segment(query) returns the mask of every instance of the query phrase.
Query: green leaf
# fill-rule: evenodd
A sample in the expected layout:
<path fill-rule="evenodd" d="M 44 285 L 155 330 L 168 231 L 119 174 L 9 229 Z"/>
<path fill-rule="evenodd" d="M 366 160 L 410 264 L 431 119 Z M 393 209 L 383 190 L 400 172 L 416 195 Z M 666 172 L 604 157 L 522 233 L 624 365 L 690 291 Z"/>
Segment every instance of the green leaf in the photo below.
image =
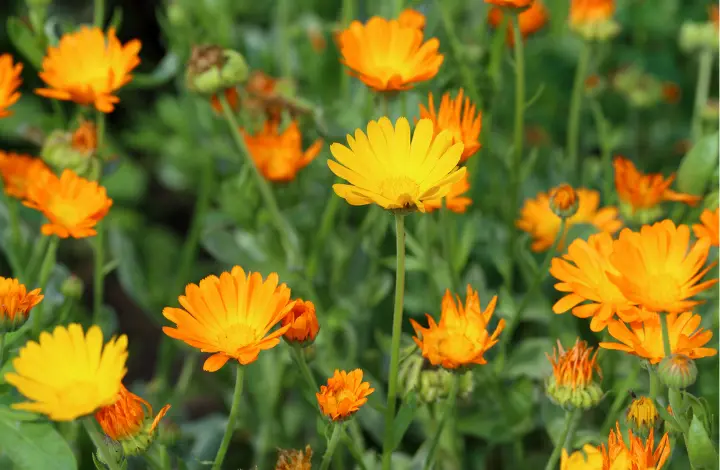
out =
<path fill-rule="evenodd" d="M 698 195 L 703 195 L 718 165 L 718 134 L 714 133 L 699 140 L 690 150 L 685 156 L 680 164 L 677 174 L 677 187 L 680 192 Z"/>
<path fill-rule="evenodd" d="M 697 416 L 694 416 L 689 428 L 686 440 L 689 460 L 694 469 L 699 470 L 718 470 L 718 454 L 712 442 L 700 420 Z"/>
<path fill-rule="evenodd" d="M 393 444 L 392 449 L 396 449 L 400 444 L 405 433 L 412 422 L 417 411 L 418 405 L 416 393 L 413 391 L 406 396 L 401 405 L 398 413 L 394 420 L 393 433 Z"/>
<path fill-rule="evenodd" d="M 118 276 L 120 283 L 125 291 L 142 306 L 146 308 L 150 307 L 149 296 L 146 287 L 143 270 L 137 258 L 137 254 L 131 240 L 119 229 L 112 227 L 109 231 L 109 245 L 112 257 L 119 261 L 118 268 Z"/>
<path fill-rule="evenodd" d="M 140 73 L 134 74 L 133 79 L 125 88 L 152 88 L 160 86 L 168 82 L 177 75 L 181 65 L 180 60 L 177 55 L 169 52 L 161 61 L 152 73 L 148 74 L 144 74 Z"/>
<path fill-rule="evenodd" d="M 21 53 L 36 69 L 40 69 L 44 53 L 43 47 L 28 26 L 19 19 L 15 17 L 10 17 L 7 21 L 7 32 L 9 37 L 13 44 Z"/>
<path fill-rule="evenodd" d="M 29 422 L 33 421 L 37 421 L 40 417 L 36 414 L 20 410 L 16 410 L 4 405 L 0 405 L 0 420 L 13 421 L 25 421 Z"/>
<path fill-rule="evenodd" d="M 476 240 L 477 232 L 475 222 L 471 220 L 467 220 L 464 224 L 460 238 L 454 249 L 453 269 L 457 272 L 460 272 L 466 265 L 471 252 Z"/>
<path fill-rule="evenodd" d="M 12 460 L 17 470 L 28 470 L 47 469 L 70 470 L 77 469 L 78 467 L 75 457 L 71 449 L 51 423 L 36 423 L 11 419 L 12 414 L 0 413 L 0 450 Z"/>
<path fill-rule="evenodd" d="M 509 359 L 504 370 L 504 375 L 509 378 L 515 378 L 523 376 L 535 379 L 543 379 L 552 372 L 552 368 L 544 353 L 550 353 L 553 349 L 552 341 L 548 338 L 531 338 L 522 341 L 517 345 L 513 346 Z"/>

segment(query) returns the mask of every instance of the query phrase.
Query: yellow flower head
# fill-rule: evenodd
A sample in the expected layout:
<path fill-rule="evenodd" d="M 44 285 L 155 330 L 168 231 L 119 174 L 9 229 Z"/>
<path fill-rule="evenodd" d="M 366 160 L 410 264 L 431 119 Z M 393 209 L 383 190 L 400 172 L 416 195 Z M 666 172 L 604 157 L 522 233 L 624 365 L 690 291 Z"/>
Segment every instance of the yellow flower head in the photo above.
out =
<path fill-rule="evenodd" d="M 619 289 L 627 299 L 650 311 L 678 313 L 689 309 L 700 302 L 687 299 L 715 284 L 717 279 L 697 283 L 713 266 L 703 267 L 707 258 L 711 242 L 706 238 L 700 239 L 688 249 L 690 240 L 690 228 L 685 225 L 676 226 L 670 219 L 651 225 L 644 225 L 638 233 L 625 228 L 614 243 L 610 261 L 618 274 L 608 273 L 609 278 Z"/>
<path fill-rule="evenodd" d="M 329 417 L 334 421 L 340 421 L 351 416 L 356 412 L 367 402 L 367 398 L 374 390 L 368 382 L 363 382 L 363 373 L 361 369 L 356 369 L 350 372 L 335 370 L 333 377 L 329 378 L 327 385 L 322 385 L 319 392 L 315 394 L 323 414 Z"/>
<path fill-rule="evenodd" d="M 705 209 L 700 216 L 700 220 L 701 224 L 695 224 L 692 226 L 694 234 L 698 238 L 706 238 L 710 240 L 711 245 L 716 246 L 720 246 L 720 237 L 719 233 L 720 229 L 720 208 L 717 208 L 713 211 Z"/>
<path fill-rule="evenodd" d="M 615 10 L 615 0 L 572 0 L 570 7 L 570 21 L 571 25 L 577 26 L 586 24 L 606 21 L 613 17 Z"/>
<path fill-rule="evenodd" d="M 645 435 L 649 430 L 654 428 L 659 416 L 658 412 L 652 400 L 645 396 L 634 399 L 631 403 L 626 412 L 626 420 L 628 424 L 634 431 Z"/>
<path fill-rule="evenodd" d="M 44 297 L 40 293 L 42 289 L 35 289 L 29 292 L 24 284 L 21 284 L 17 279 L 0 277 L 0 335 L 5 332 L 14 330 L 26 321 L 31 311 Z"/>
<path fill-rule="evenodd" d="M 667 433 L 661 439 L 658 445 L 654 450 L 654 430 L 651 429 L 645 442 L 639 437 L 634 435 L 630 429 L 629 434 L 629 446 L 624 442 L 619 423 L 616 423 L 616 429 L 610 431 L 606 448 L 604 443 L 601 447 L 603 459 L 602 470 L 661 470 L 671 453 L 669 437 Z"/>
<path fill-rule="evenodd" d="M 126 372 L 127 348 L 127 338 L 124 334 L 118 338 L 112 338 L 103 348 L 103 337 L 101 329 L 94 325 L 85 333 L 80 325 L 74 323 L 67 327 L 57 326 L 52 333 L 41 332 L 39 342 L 29 341 L 20 351 L 18 357 L 12 361 L 14 372 L 5 374 L 5 380 L 31 401 L 14 404 L 13 408 L 44 414 L 54 421 L 69 421 L 92 413 L 99 408 L 113 403 L 121 388 L 121 382 Z"/>
<path fill-rule="evenodd" d="M 608 333 L 620 343 L 606 342 L 600 342 L 600 348 L 619 350 L 646 359 L 654 364 L 659 363 L 665 356 L 660 315 L 667 315 L 667 318 L 671 348 L 673 354 L 681 354 L 693 359 L 717 355 L 717 349 L 704 347 L 711 339 L 713 335 L 712 331 L 700 328 L 701 317 L 690 312 L 685 312 L 681 314 L 653 314 L 642 322 L 638 322 L 627 325 L 615 319 L 608 324 Z"/>
<path fill-rule="evenodd" d="M 0 175 L 3 181 L 5 194 L 18 199 L 25 199 L 28 188 L 31 182 L 44 179 L 43 173 L 51 173 L 51 171 L 41 159 L 22 154 L 8 153 L 0 150 Z"/>
<path fill-rule="evenodd" d="M 450 131 L 443 131 L 434 137 L 432 120 L 423 119 L 418 122 L 411 140 L 409 124 L 407 118 L 399 118 L 394 126 L 386 116 L 377 121 L 372 121 L 368 124 L 367 135 L 358 128 L 354 137 L 347 135 L 349 148 L 339 143 L 332 144 L 330 149 L 337 162 L 328 159 L 328 165 L 333 173 L 351 184 L 335 184 L 333 188 L 336 194 L 352 205 L 365 205 L 373 203 L 390 210 L 415 210 L 426 211 L 425 202 L 443 197 L 450 191 L 453 184 L 462 178 L 466 170 L 457 166 L 463 151 L 463 143 L 452 144 L 452 137 Z"/>
<path fill-rule="evenodd" d="M 85 105 L 94 105 L 97 110 L 106 113 L 112 112 L 119 98 L 113 94 L 132 79 L 130 73 L 140 62 L 138 55 L 142 43 L 136 39 L 122 45 L 115 35 L 115 30 L 111 27 L 106 36 L 100 28 L 81 27 L 78 31 L 63 35 L 56 47 L 49 47 L 42 64 L 42 70 L 38 75 L 49 87 L 37 89 L 35 93 L 48 98 L 73 101 Z"/>
<path fill-rule="evenodd" d="M 444 57 L 438 53 L 439 42 L 435 37 L 423 43 L 423 32 L 416 27 L 404 26 L 397 20 L 388 20 L 378 17 L 373 17 L 364 25 L 357 21 L 353 21 L 346 30 L 341 31 L 336 37 L 338 46 L 342 57 L 341 62 L 349 68 L 349 73 L 359 78 L 363 83 L 377 91 L 395 91 L 409 89 L 415 83 L 431 79 L 437 74 Z"/>
<path fill-rule="evenodd" d="M 304 301 L 301 299 L 297 299 L 293 308 L 282 320 L 282 326 L 290 325 L 290 328 L 285 332 L 284 337 L 286 341 L 306 345 L 314 341 L 320 329 L 314 304 L 310 301 Z"/>
<path fill-rule="evenodd" d="M 478 293 L 468 285 L 465 304 L 464 308 L 459 297 L 455 300 L 448 289 L 443 297 L 440 323 L 437 322 L 427 313 L 428 327 L 424 328 L 414 320 L 410 320 L 417 336 L 413 338 L 425 358 L 434 366 L 441 366 L 447 369 L 453 369 L 474 364 L 487 364 L 483 354 L 498 342 L 498 337 L 505 325 L 504 319 L 500 320 L 495 330 L 491 335 L 488 331 L 488 326 L 494 312 L 498 296 L 493 297 L 484 311 L 481 310 Z"/>
<path fill-rule="evenodd" d="M 9 116 L 13 113 L 7 109 L 20 99 L 20 92 L 16 90 L 21 86 L 22 80 L 20 75 L 23 68 L 22 63 L 13 64 L 13 57 L 9 54 L 0 54 L 0 119 Z"/>
<path fill-rule="evenodd" d="M 313 453 L 311 448 L 308 444 L 303 451 L 297 450 L 289 450 L 279 449 L 278 458 L 274 470 L 311 470 L 312 466 L 312 455 Z"/>
<path fill-rule="evenodd" d="M 401 26 L 406 27 L 415 28 L 421 31 L 425 28 L 426 23 L 426 19 L 425 15 L 418 11 L 411 8 L 406 8 L 399 14 L 398 21 Z"/>
<path fill-rule="evenodd" d="M 461 163 L 466 161 L 480 149 L 481 145 L 479 141 L 482 123 L 482 114 L 476 111 L 475 105 L 471 103 L 467 96 L 463 102 L 463 90 L 460 89 L 455 99 L 451 99 L 449 91 L 443 95 L 439 108 L 436 112 L 432 93 L 429 93 L 427 109 L 423 104 L 419 105 L 421 119 L 431 119 L 434 125 L 434 131 L 436 135 L 444 130 L 450 130 L 454 144 L 460 142 L 464 144 L 464 149 L 460 161 Z"/>
<path fill-rule="evenodd" d="M 599 448 L 586 443 L 581 450 L 576 451 L 569 455 L 565 449 L 562 449 L 560 470 L 602 470 L 602 454 Z"/>
<path fill-rule="evenodd" d="M 212 275 L 200 281 L 199 285 L 188 283 L 184 295 L 178 298 L 182 308 L 165 307 L 163 314 L 167 319 L 176 324 L 176 328 L 163 327 L 163 332 L 173 338 L 178 339 L 204 352 L 215 353 L 204 362 L 204 371 L 216 372 L 229 360 L 234 359 L 243 365 L 255 362 L 261 350 L 273 349 L 279 342 L 281 336 L 292 326 L 288 324 L 268 334 L 294 307 L 294 302 L 290 302 L 290 289 L 284 284 L 280 284 L 277 273 L 271 273 L 265 281 L 259 273 L 246 272 L 236 265 L 230 272 L 223 272 L 219 277 Z"/>
<path fill-rule="evenodd" d="M 150 437 L 155 431 L 160 421 L 165 415 L 171 406 L 166 404 L 154 418 L 152 406 L 145 400 L 129 391 L 121 384 L 120 390 L 112 404 L 102 407 L 95 412 L 95 417 L 106 435 L 115 441 L 138 440 L 140 434 L 147 428 L 147 433 Z"/>
<path fill-rule="evenodd" d="M 472 199 L 464 195 L 470 189 L 469 176 L 467 170 L 463 177 L 452 185 L 449 191 L 443 199 L 434 200 L 430 200 L 425 203 L 426 212 L 431 212 L 442 207 L 443 203 L 448 210 L 457 213 L 465 213 L 468 206 L 472 204 Z"/>

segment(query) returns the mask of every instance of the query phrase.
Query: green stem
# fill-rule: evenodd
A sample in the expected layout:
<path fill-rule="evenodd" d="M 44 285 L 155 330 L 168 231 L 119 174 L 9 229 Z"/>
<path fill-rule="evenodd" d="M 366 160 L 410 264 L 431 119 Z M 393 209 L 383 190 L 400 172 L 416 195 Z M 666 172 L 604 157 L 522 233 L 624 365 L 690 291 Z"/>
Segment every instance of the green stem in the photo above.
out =
<path fill-rule="evenodd" d="M 289 26 L 290 20 L 290 0 L 279 0 L 277 3 L 277 33 L 279 37 L 280 66 L 281 72 L 283 78 L 287 78 L 291 76 L 291 69 L 290 36 L 289 38 L 290 30 Z"/>
<path fill-rule="evenodd" d="M 442 243 L 445 260 L 447 262 L 450 275 L 451 285 L 451 289 L 458 289 L 461 287 L 459 278 L 454 268 L 452 248 L 451 226 L 451 222 L 448 217 L 449 210 L 445 204 L 445 199 L 442 199 L 442 206 L 439 211 L 439 224 L 441 225 L 442 235 Z M 442 292 L 443 291 L 445 286 L 440 286 Z"/>
<path fill-rule="evenodd" d="M 171 470 L 171 459 L 169 454 L 165 445 L 159 444 L 159 451 L 158 449 L 161 470 Z"/>
<path fill-rule="evenodd" d="M 225 432 L 222 441 L 215 458 L 212 470 L 218 470 L 222 469 L 222 465 L 229 446 L 234 431 L 235 425 L 239 411 L 243 388 L 244 368 L 238 364 L 236 372 L 236 380 L 231 408 Z"/>
<path fill-rule="evenodd" d="M 455 407 L 458 389 L 458 383 L 459 379 L 455 373 L 453 373 L 451 383 L 451 385 L 444 412 L 442 417 L 435 430 L 425 462 L 423 469 L 428 470 L 432 468 L 435 461 L 435 456 L 442 433 L 447 422 L 452 420 L 452 416 L 455 412 Z"/>
<path fill-rule="evenodd" d="M 97 234 L 93 240 L 94 250 L 94 266 L 93 289 L 93 324 L 99 324 L 103 304 L 104 276 L 104 229 L 105 223 L 102 221 L 97 223 Z"/>
<path fill-rule="evenodd" d="M 358 446 L 356 441 L 351 437 L 344 433 L 343 436 L 343 440 L 348 448 L 352 456 L 355 460 L 359 467 L 363 470 L 368 470 L 367 466 L 365 465 L 363 453 Z"/>
<path fill-rule="evenodd" d="M 712 65 L 714 60 L 714 52 L 706 48 L 699 53 L 698 77 L 696 86 L 692 124 L 692 138 L 695 143 L 702 137 L 702 110 L 707 104 L 710 85 L 713 69 Z"/>
<path fill-rule="evenodd" d="M 54 236 L 50 240 L 40 269 L 39 280 L 39 287 L 44 294 L 51 274 L 56 261 L 56 254 L 59 244 L 59 238 Z M 39 334 L 42 324 L 44 308 L 47 303 L 47 299 L 39 304 L 35 312 L 32 313 L 33 319 L 33 331 L 34 335 Z"/>
<path fill-rule="evenodd" d="M 656 372 L 652 366 L 648 367 L 649 377 L 649 395 L 651 399 L 656 400 L 660 394 L 662 387 L 662 385 Z"/>
<path fill-rule="evenodd" d="M 606 205 L 613 204 L 615 194 L 613 190 L 614 182 L 614 170 L 612 160 L 612 144 L 610 140 L 610 135 L 608 123 L 604 116 L 601 105 L 595 100 L 590 101 L 591 108 L 595 122 L 598 135 L 600 140 L 601 154 L 601 162 L 604 173 L 603 184 L 603 199 Z"/>
<path fill-rule="evenodd" d="M 389 375 L 389 379 L 383 448 L 382 465 L 382 470 L 390 470 L 393 448 L 393 433 L 396 405 L 400 347 L 400 343 L 402 332 L 403 304 L 405 276 L 405 234 L 404 229 L 405 215 L 395 213 L 396 229 L 396 273 L 395 294 L 393 318 Z"/>
<path fill-rule="evenodd" d="M 501 22 L 497 29 L 494 31 L 491 44 L 490 56 L 488 70 L 488 74 L 492 79 L 494 86 L 497 87 L 500 85 L 500 78 L 503 53 L 505 49 L 505 33 L 508 27 L 509 21 L 508 15 L 503 15 Z"/>
<path fill-rule="evenodd" d="M 104 154 L 105 132 L 106 116 L 104 112 L 97 111 L 95 123 L 96 127 L 96 137 L 97 143 L 96 152 L 102 162 L 103 160 Z M 98 180 L 102 178 L 102 169 L 101 169 Z"/>
<path fill-rule="evenodd" d="M 560 457 L 561 452 L 565 444 L 568 440 L 572 440 L 572 431 L 574 427 L 574 422 L 580 414 L 579 408 L 572 411 L 566 411 L 565 423 L 563 432 L 558 440 L 552 453 L 545 467 L 545 470 L 554 470 Z"/>
<path fill-rule="evenodd" d="M 5 333 L 0 333 L 0 368 L 2 368 L 3 364 L 4 357 L 5 337 Z"/>
<path fill-rule="evenodd" d="M 326 450 L 321 463 L 320 470 L 327 470 L 329 467 L 332 460 L 332 457 L 336 449 L 343 432 L 343 423 L 334 423 L 333 431 Z"/>
<path fill-rule="evenodd" d="M 660 313 L 661 319 L 661 323 L 662 335 L 664 351 L 664 357 L 668 358 L 672 356 L 673 352 L 672 351 L 670 339 L 669 334 L 669 328 L 667 322 L 667 314 Z"/>
<path fill-rule="evenodd" d="M 299 370 L 310 392 L 307 396 L 308 401 L 317 409 L 319 410 L 317 401 L 312 399 L 313 396 L 319 389 L 318 385 L 307 363 L 300 347 L 296 345 L 291 345 L 290 352 L 292 358 Z"/>
<path fill-rule="evenodd" d="M 25 284 L 35 284 L 37 281 L 38 270 L 47 251 L 47 248 L 50 242 L 50 237 L 41 235 L 37 241 L 34 244 L 26 275 Z"/>
<path fill-rule="evenodd" d="M 567 141 L 567 158 L 569 170 L 573 178 L 577 177 L 579 169 L 578 160 L 578 151 L 579 131 L 585 76 L 586 76 L 590 58 L 591 47 L 589 42 L 584 42 L 577 65 L 571 97 L 570 107 L 568 120 Z"/>
<path fill-rule="evenodd" d="M 97 428 L 96 422 L 92 416 L 88 416 L 82 419 L 83 424 L 91 440 L 97 449 L 99 455 L 110 470 L 121 470 L 122 466 L 117 463 L 111 451 L 106 442 L 105 438 Z"/>
<path fill-rule="evenodd" d="M 103 29 L 104 16 L 105 4 L 104 0 L 94 0 L 94 25 L 98 28 Z"/>

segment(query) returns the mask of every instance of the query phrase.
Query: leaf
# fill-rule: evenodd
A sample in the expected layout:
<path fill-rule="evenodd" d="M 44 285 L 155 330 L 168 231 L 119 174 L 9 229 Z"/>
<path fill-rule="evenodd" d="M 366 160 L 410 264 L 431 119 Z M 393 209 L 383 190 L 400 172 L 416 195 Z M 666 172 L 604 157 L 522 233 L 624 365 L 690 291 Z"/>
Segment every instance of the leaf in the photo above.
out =
<path fill-rule="evenodd" d="M 392 449 L 396 449 L 402 441 L 403 437 L 413 420 L 418 408 L 418 403 L 416 394 L 413 390 L 405 398 L 402 402 L 397 415 L 395 418 L 393 428 L 393 444 Z"/>
<path fill-rule="evenodd" d="M 112 257 L 119 262 L 117 269 L 120 283 L 125 291 L 142 306 L 146 309 L 150 307 L 150 302 L 142 267 L 139 262 L 136 251 L 130 239 L 119 229 L 112 227 L 109 231 L 109 245 Z"/>
<path fill-rule="evenodd" d="M 699 470 L 718 470 L 718 455 L 712 441 L 708 435 L 699 418 L 694 416 L 689 428 L 686 440 L 688 455 L 690 462 L 694 469 Z"/>
<path fill-rule="evenodd" d="M 582 239 L 587 241 L 590 235 L 598 233 L 598 228 L 591 224 L 573 224 L 567 232 L 566 241 L 566 245 L 564 246 L 568 246 L 576 239 Z"/>
<path fill-rule="evenodd" d="M 7 21 L 7 32 L 10 39 L 14 45 L 22 54 L 36 69 L 40 69 L 44 53 L 43 48 L 37 38 L 26 24 L 16 17 L 10 17 Z"/>
<path fill-rule="evenodd" d="M 718 133 L 704 137 L 695 144 L 685 156 L 680 164 L 677 174 L 677 187 L 680 192 L 698 195 L 703 195 L 711 179 L 716 171 L 718 163 Z"/>
<path fill-rule="evenodd" d="M 133 80 L 125 88 L 155 88 L 168 82 L 177 75 L 181 65 L 179 57 L 173 53 L 168 53 L 161 61 L 152 73 L 148 74 L 137 73 L 133 75 Z"/>
<path fill-rule="evenodd" d="M 21 421 L 10 419 L 11 415 L 4 413 L 0 413 L 0 451 L 4 452 L 13 462 L 17 470 L 28 470 L 47 469 L 70 470 L 77 469 L 78 467 L 74 454 L 69 446 L 51 423 L 35 423 L 27 421 Z"/>
<path fill-rule="evenodd" d="M 542 379 L 549 375 L 552 371 L 551 365 L 544 354 L 551 352 L 553 348 L 552 341 L 548 338 L 530 338 L 523 341 L 513 347 L 504 371 L 504 376 L 510 378 L 515 378 L 524 376 L 535 379 Z"/>
<path fill-rule="evenodd" d="M 459 272 L 464 268 L 467 263 L 469 257 L 476 240 L 477 231 L 476 226 L 474 221 L 468 220 L 464 224 L 460 238 L 454 249 L 454 258 L 452 261 L 454 271 Z"/>

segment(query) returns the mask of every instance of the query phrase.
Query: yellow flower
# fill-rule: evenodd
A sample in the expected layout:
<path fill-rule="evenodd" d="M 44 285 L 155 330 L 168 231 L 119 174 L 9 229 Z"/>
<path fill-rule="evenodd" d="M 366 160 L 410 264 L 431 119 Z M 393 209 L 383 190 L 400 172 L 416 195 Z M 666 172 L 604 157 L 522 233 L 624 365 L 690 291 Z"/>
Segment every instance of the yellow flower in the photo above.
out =
<path fill-rule="evenodd" d="M 667 433 L 663 436 L 658 445 L 654 450 L 654 430 L 651 429 L 645 443 L 639 436 L 634 436 L 631 430 L 629 432 L 629 446 L 624 442 L 619 423 L 616 423 L 616 430 L 611 430 L 608 439 L 607 448 L 604 443 L 601 447 L 603 459 L 602 470 L 661 470 L 671 453 L 669 437 Z"/>
<path fill-rule="evenodd" d="M 523 38 L 540 30 L 547 23 L 548 17 L 548 10 L 540 0 L 531 0 L 531 2 L 526 2 L 530 7 L 520 13 L 518 17 L 520 31 Z M 502 24 L 505 14 L 501 8 L 493 7 L 488 14 L 488 21 L 493 27 L 497 28 Z M 513 46 L 515 41 L 513 32 L 512 25 L 508 24 L 506 36 L 506 40 L 509 45 Z"/>
<path fill-rule="evenodd" d="M 562 449 L 560 470 L 602 470 L 602 453 L 597 447 L 587 444 L 580 450 L 576 451 L 569 455 L 565 449 Z"/>
<path fill-rule="evenodd" d="M 615 9 L 615 4 L 614 0 L 572 0 L 570 6 L 570 21 L 571 25 L 579 26 L 585 24 L 606 21 L 613 16 Z"/>
<path fill-rule="evenodd" d="M 463 195 L 470 189 L 469 177 L 467 171 L 466 171 L 463 177 L 452 185 L 449 191 L 444 198 L 444 204 L 446 208 L 455 213 L 465 213 L 468 206 L 472 204 L 472 199 Z M 443 203 L 442 199 L 430 200 L 425 203 L 425 208 L 427 212 L 431 212 L 442 207 Z"/>
<path fill-rule="evenodd" d="M 21 76 L 20 76 L 23 66 L 21 63 L 13 64 L 13 57 L 9 54 L 0 54 L 0 119 L 9 116 L 13 113 L 7 109 L 20 99 L 20 92 L 17 91 L 22 82 Z"/>
<path fill-rule="evenodd" d="M 374 390 L 368 382 L 363 382 L 363 373 L 361 369 L 356 369 L 350 372 L 335 370 L 333 377 L 329 378 L 327 385 L 322 385 L 319 392 L 315 394 L 323 414 L 329 417 L 334 421 L 340 421 L 353 415 L 363 405 L 367 402 L 367 398 Z"/>
<path fill-rule="evenodd" d="M 280 449 L 277 462 L 276 462 L 274 470 L 311 470 L 312 466 L 312 449 L 308 444 L 304 451 L 296 450 L 286 450 Z"/>
<path fill-rule="evenodd" d="M 106 113 L 112 112 L 115 104 L 121 100 L 113 94 L 132 79 L 130 73 L 140 62 L 138 55 L 142 43 L 136 39 L 122 45 L 116 36 L 114 28 L 110 28 L 106 36 L 100 28 L 82 27 L 76 32 L 63 35 L 56 47 L 49 47 L 42 64 L 42 70 L 38 75 L 50 87 L 35 90 L 37 94 L 49 98 L 73 101 L 79 104 L 94 105 L 97 110 Z"/>
<path fill-rule="evenodd" d="M 526 200 L 522 209 L 520 219 L 516 221 L 516 226 L 531 235 L 533 239 L 531 249 L 536 252 L 544 251 L 551 247 L 559 231 L 561 220 L 552 210 L 550 204 L 550 197 L 555 190 L 538 193 L 535 199 Z M 591 224 L 601 231 L 613 233 L 621 228 L 622 222 L 617 219 L 617 209 L 613 207 L 606 207 L 599 210 L 600 197 L 597 191 L 580 188 L 576 190 L 578 201 L 578 208 L 576 214 L 566 220 L 566 232 L 572 225 L 581 224 Z M 562 251 L 565 247 L 562 239 L 557 251 Z"/>
<path fill-rule="evenodd" d="M 458 296 L 456 302 L 448 288 L 442 300 L 441 317 L 439 324 L 427 313 L 428 328 L 423 327 L 413 319 L 410 320 L 417 336 L 413 338 L 425 358 L 434 366 L 441 366 L 447 369 L 453 369 L 474 364 L 487 364 L 483 354 L 498 342 L 498 337 L 505 325 L 504 319 L 500 320 L 495 330 L 491 335 L 488 331 L 488 326 L 494 312 L 498 296 L 493 297 L 485 310 L 481 311 L 478 293 L 468 285 L 465 304 L 464 308 Z"/>
<path fill-rule="evenodd" d="M 464 148 L 462 143 L 453 144 L 450 132 L 444 131 L 433 137 L 433 122 L 425 118 L 418 122 L 411 142 L 409 122 L 406 118 L 399 118 L 394 127 L 386 116 L 377 121 L 370 121 L 367 135 L 357 128 L 354 137 L 347 135 L 349 148 L 335 142 L 329 149 L 339 163 L 328 159 L 328 165 L 333 173 L 351 184 L 335 184 L 333 188 L 336 194 L 352 205 L 365 205 L 373 203 L 390 210 L 418 210 L 425 212 L 425 202 L 446 196 L 453 184 L 463 177 L 465 168 L 456 168 Z"/>
<path fill-rule="evenodd" d="M 460 142 L 464 144 L 464 148 L 460 162 L 465 162 L 480 149 L 481 145 L 479 141 L 482 123 L 482 114 L 476 111 L 475 105 L 471 103 L 467 96 L 463 103 L 463 89 L 460 89 L 455 100 L 451 99 L 449 91 L 443 95 L 439 108 L 436 113 L 432 92 L 428 95 L 428 109 L 423 104 L 419 105 L 421 119 L 431 119 L 434 126 L 434 131 L 436 135 L 444 130 L 450 130 L 454 144 Z"/>
<path fill-rule="evenodd" d="M 284 334 L 285 341 L 298 343 L 306 345 L 314 341 L 320 329 L 314 305 L 311 301 L 304 301 L 301 299 L 297 299 L 293 308 L 282 320 L 282 326 L 290 325 L 290 327 Z"/>
<path fill-rule="evenodd" d="M 720 219 L 719 214 L 720 208 L 717 208 L 713 211 L 705 209 L 700 216 L 700 220 L 701 224 L 695 224 L 692 226 L 694 234 L 698 238 L 708 238 L 713 246 L 719 246 L 720 242 L 720 238 L 719 234 L 720 228 Z"/>
<path fill-rule="evenodd" d="M 609 323 L 608 328 L 610 335 L 621 343 L 607 342 L 601 342 L 600 347 L 607 349 L 619 350 L 646 359 L 653 364 L 659 363 L 665 356 L 660 315 L 667 315 L 669 333 L 671 349 L 673 354 L 681 354 L 693 359 L 717 355 L 717 349 L 704 347 L 711 339 L 713 335 L 712 331 L 700 328 L 701 317 L 690 312 L 685 312 L 681 314 L 654 314 L 643 321 L 625 325 L 622 321 L 614 320 Z"/>
<path fill-rule="evenodd" d="M 336 37 L 339 50 L 342 57 L 341 62 L 349 68 L 349 73 L 359 78 L 363 83 L 377 91 L 395 91 L 409 89 L 415 83 L 431 79 L 437 74 L 444 57 L 438 53 L 439 42 L 435 37 L 423 43 L 423 32 L 415 27 L 404 26 L 396 20 L 388 20 L 378 17 L 373 17 L 364 25 L 357 21 L 353 21 L 346 30 L 341 31 Z"/>
<path fill-rule="evenodd" d="M 13 404 L 13 408 L 44 414 L 54 421 L 69 421 L 92 413 L 99 408 L 113 403 L 121 388 L 121 382 L 126 372 L 127 348 L 127 338 L 124 334 L 118 338 L 112 338 L 103 348 L 103 335 L 99 326 L 91 326 L 86 335 L 80 325 L 74 323 L 67 327 L 57 326 L 52 333 L 42 332 L 38 342 L 30 341 L 20 349 L 19 356 L 12 361 L 14 372 L 5 374 L 5 380 L 31 401 Z"/>
<path fill-rule="evenodd" d="M 176 328 L 163 327 L 163 332 L 172 338 L 178 339 L 204 352 L 215 353 L 204 362 L 204 371 L 216 372 L 229 360 L 234 359 L 243 365 L 255 362 L 261 350 L 273 349 L 279 342 L 281 336 L 292 326 L 288 324 L 268 334 L 294 307 L 294 302 L 290 302 L 290 289 L 284 284 L 278 285 L 279 279 L 277 273 L 271 273 L 265 281 L 259 273 L 246 272 L 236 265 L 231 272 L 223 272 L 219 277 L 212 275 L 200 281 L 199 285 L 187 284 L 185 295 L 178 297 L 182 308 L 165 307 L 163 314 L 167 319 L 176 324 Z"/>
<path fill-rule="evenodd" d="M 45 296 L 40 294 L 41 289 L 35 289 L 29 292 L 24 284 L 21 284 L 17 279 L 11 278 L 0 277 L 0 335 L 5 332 L 14 330 L 26 321 L 31 311 Z"/>
<path fill-rule="evenodd" d="M 401 26 L 415 28 L 421 31 L 425 28 L 426 23 L 426 19 L 424 15 L 420 12 L 411 8 L 406 8 L 399 14 L 398 21 Z"/>
<path fill-rule="evenodd" d="M 0 150 L 0 176 L 2 176 L 4 187 L 4 191 L 8 195 L 18 199 L 25 199 L 30 182 L 44 179 L 43 173 L 51 173 L 51 170 L 45 165 L 41 159 L 22 154 L 8 153 Z"/>
<path fill-rule="evenodd" d="M 645 435 L 649 430 L 654 428 L 659 416 L 659 415 L 652 399 L 643 396 L 633 400 L 627 410 L 626 415 L 626 420 L 628 424 L 634 431 Z"/>
<path fill-rule="evenodd" d="M 717 279 L 697 283 L 713 266 L 703 267 L 709 253 L 710 241 L 706 238 L 701 238 L 688 249 L 690 238 L 689 226 L 683 225 L 677 226 L 670 220 L 665 220 L 650 226 L 643 226 L 639 233 L 625 228 L 614 243 L 610 261 L 619 274 L 608 273 L 610 279 L 629 301 L 636 303 L 650 311 L 678 313 L 689 309 L 700 302 L 687 299 L 715 284 Z"/>

